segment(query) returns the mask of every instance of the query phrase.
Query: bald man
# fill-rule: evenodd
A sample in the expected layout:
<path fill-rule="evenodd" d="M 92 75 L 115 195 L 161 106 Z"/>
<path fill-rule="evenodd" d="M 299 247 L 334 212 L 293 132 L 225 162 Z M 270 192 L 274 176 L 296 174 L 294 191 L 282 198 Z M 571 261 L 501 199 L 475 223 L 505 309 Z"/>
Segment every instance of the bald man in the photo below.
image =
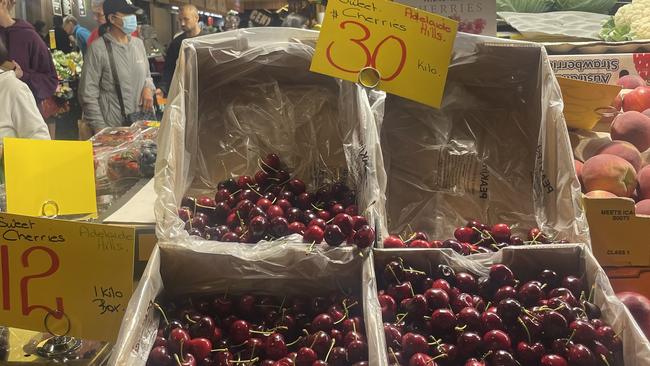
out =
<path fill-rule="evenodd" d="M 166 54 L 163 76 L 160 84 L 160 88 L 164 95 L 168 94 L 169 88 L 176 66 L 180 50 L 181 44 L 184 39 L 191 38 L 206 34 L 199 24 L 199 18 L 198 9 L 193 5 L 183 5 L 179 12 L 178 21 L 183 32 L 172 40 L 168 47 Z"/>

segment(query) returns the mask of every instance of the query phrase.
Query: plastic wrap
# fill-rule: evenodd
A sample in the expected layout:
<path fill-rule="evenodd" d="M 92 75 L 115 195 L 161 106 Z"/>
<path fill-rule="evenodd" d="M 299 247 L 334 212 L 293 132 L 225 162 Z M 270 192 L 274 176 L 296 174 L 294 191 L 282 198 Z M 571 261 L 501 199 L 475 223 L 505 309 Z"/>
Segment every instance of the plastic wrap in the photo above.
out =
<path fill-rule="evenodd" d="M 357 203 L 371 223 L 381 217 L 384 205 L 383 167 L 374 115 L 366 91 L 355 84 L 313 73 L 309 69 L 318 32 L 284 28 L 256 28 L 239 30 L 185 40 L 181 50 L 177 69 L 172 81 L 167 105 L 160 130 L 155 188 L 158 198 L 156 202 L 157 234 L 160 239 L 187 238 L 183 223 L 176 215 L 183 195 L 213 194 L 219 181 L 229 177 L 244 174 L 252 175 L 258 169 L 258 159 L 269 153 L 276 153 L 290 168 L 291 174 L 305 181 L 312 191 L 326 182 L 342 178 L 357 192 Z"/>
<path fill-rule="evenodd" d="M 425 269 L 437 264 L 446 264 L 457 270 L 461 270 L 481 276 L 487 276 L 491 264 L 500 263 L 508 265 L 517 277 L 525 280 L 537 275 L 542 269 L 551 269 L 563 275 L 573 275 L 582 276 L 587 289 L 594 285 L 594 302 L 602 311 L 601 319 L 611 325 L 615 332 L 623 338 L 624 366 L 641 366 L 650 364 L 650 343 L 640 329 L 625 306 L 618 300 L 605 273 L 589 250 L 581 244 L 562 244 L 556 245 L 518 247 L 508 247 L 498 252 L 475 255 L 470 258 L 464 257 L 449 250 L 405 249 L 407 250 L 383 249 L 375 251 L 374 268 L 383 268 L 389 259 L 398 256 L 415 268 Z"/>
<path fill-rule="evenodd" d="M 457 37 L 450 66 L 442 107 L 436 109 L 391 95 L 387 96 L 381 134 L 381 141 L 387 177 L 387 225 L 391 233 L 403 232 L 409 224 L 413 230 L 423 230 L 436 239 L 450 237 L 455 227 L 465 224 L 468 219 L 475 218 L 487 223 L 503 222 L 527 229 L 538 226 L 547 233 L 574 242 L 588 242 L 587 225 L 580 204 L 580 186 L 575 174 L 570 144 L 562 111 L 563 105 L 559 87 L 548 62 L 543 46 L 524 42 L 502 41 L 492 38 L 461 34 Z"/>
<path fill-rule="evenodd" d="M 363 299 L 365 323 L 370 365 L 387 365 L 386 357 L 380 350 L 385 341 L 372 270 L 372 253 L 362 258 L 352 250 L 338 249 L 305 255 L 305 247 L 279 240 L 270 245 L 258 244 L 255 250 L 246 250 L 238 245 L 225 245 L 220 248 L 208 242 L 194 242 L 183 246 L 167 243 L 159 243 L 152 255 L 142 278 L 129 303 L 109 365 L 132 366 L 144 366 L 153 344 L 158 327 L 159 314 L 151 304 L 163 291 L 172 297 L 186 294 L 243 293 L 285 295 L 325 294 L 342 288 L 351 289 Z"/>

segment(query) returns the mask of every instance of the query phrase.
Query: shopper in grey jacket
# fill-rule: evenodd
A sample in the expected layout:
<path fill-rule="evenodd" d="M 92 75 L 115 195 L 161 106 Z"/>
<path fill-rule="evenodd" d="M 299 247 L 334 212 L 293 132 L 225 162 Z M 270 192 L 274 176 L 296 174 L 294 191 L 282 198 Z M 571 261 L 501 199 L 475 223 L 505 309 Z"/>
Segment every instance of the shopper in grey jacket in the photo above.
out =
<path fill-rule="evenodd" d="M 107 126 L 122 126 L 128 124 L 130 117 L 134 113 L 153 110 L 153 97 L 155 89 L 150 73 L 148 60 L 142 39 L 130 36 L 137 26 L 135 15 L 140 9 L 133 6 L 130 0 L 106 0 L 103 5 L 105 15 L 107 22 L 107 30 L 103 37 L 94 42 L 89 46 L 82 73 L 79 93 L 84 113 L 84 118 L 92 127 L 95 133 Z M 121 90 L 124 107 L 124 115 L 122 112 L 114 79 L 106 42 L 110 43 Z"/>

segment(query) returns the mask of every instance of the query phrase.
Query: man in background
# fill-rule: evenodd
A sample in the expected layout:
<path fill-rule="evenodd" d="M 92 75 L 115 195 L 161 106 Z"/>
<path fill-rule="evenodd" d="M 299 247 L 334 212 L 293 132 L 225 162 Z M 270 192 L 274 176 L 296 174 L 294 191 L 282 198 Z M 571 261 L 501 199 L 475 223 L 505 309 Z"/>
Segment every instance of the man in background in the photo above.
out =
<path fill-rule="evenodd" d="M 174 74 L 181 46 L 183 40 L 207 34 L 199 25 L 199 18 L 198 9 L 193 5 L 183 5 L 180 9 L 178 18 L 182 32 L 182 33 L 173 39 L 166 52 L 164 70 L 159 90 L 165 95 L 169 94 L 168 93 L 171 81 Z"/>
<path fill-rule="evenodd" d="M 90 35 L 90 31 L 82 26 L 78 24 L 77 20 L 73 15 L 69 15 L 64 18 L 63 23 L 63 28 L 69 36 L 70 35 L 80 50 L 82 54 L 86 55 L 87 45 L 87 41 Z"/>
<path fill-rule="evenodd" d="M 91 8 L 93 15 L 93 17 L 99 26 L 93 30 L 87 40 L 87 48 L 94 41 L 99 37 L 99 28 L 107 22 L 104 15 L 103 6 L 104 0 L 92 0 L 91 4 Z"/>

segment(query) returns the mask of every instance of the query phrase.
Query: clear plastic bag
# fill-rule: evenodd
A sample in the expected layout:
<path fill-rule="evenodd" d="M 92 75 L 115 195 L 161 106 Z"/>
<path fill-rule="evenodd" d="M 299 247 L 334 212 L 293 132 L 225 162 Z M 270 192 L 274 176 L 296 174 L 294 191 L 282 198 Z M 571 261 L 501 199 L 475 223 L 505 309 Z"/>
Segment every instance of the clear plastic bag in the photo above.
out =
<path fill-rule="evenodd" d="M 258 159 L 269 153 L 276 153 L 289 167 L 292 175 L 304 180 L 310 190 L 315 190 L 325 183 L 342 178 L 357 192 L 357 203 L 371 223 L 380 218 L 384 206 L 383 187 L 383 166 L 374 116 L 366 90 L 355 84 L 312 73 L 309 69 L 318 32 L 284 28 L 257 28 L 240 30 L 184 40 L 178 66 L 171 84 L 168 102 L 159 133 L 155 188 L 158 198 L 156 202 L 157 234 L 160 239 L 187 238 L 183 222 L 178 218 L 177 211 L 184 195 L 214 194 L 218 181 L 242 174 L 253 175 L 258 168 Z"/>
<path fill-rule="evenodd" d="M 364 318 L 369 355 L 369 365 L 387 365 L 386 357 L 380 350 L 385 342 L 380 309 L 376 294 L 372 266 L 372 252 L 362 258 L 354 250 L 334 249 L 326 252 L 316 251 L 306 256 L 305 247 L 280 240 L 273 243 L 259 244 L 253 250 L 237 244 L 217 246 L 209 242 L 187 242 L 182 247 L 175 243 L 159 243 L 150 259 L 140 282 L 128 305 L 109 365 L 120 366 L 144 366 L 154 342 L 159 323 L 159 313 L 152 303 L 163 293 L 172 297 L 190 294 L 217 294 L 221 293 L 238 294 L 246 293 L 276 295 L 303 295 L 313 296 L 324 295 L 342 288 L 351 290 L 363 300 Z"/>
<path fill-rule="evenodd" d="M 427 232 L 435 239 L 452 237 L 453 229 L 475 218 L 487 223 L 501 222 L 518 225 L 526 229 L 538 226 L 547 233 L 572 242 L 589 242 L 586 221 L 580 206 L 580 186 L 575 174 L 570 144 L 562 111 L 563 105 L 559 87 L 548 62 L 544 47 L 536 44 L 501 40 L 459 33 L 454 47 L 442 107 L 436 109 L 391 95 L 387 95 L 381 131 L 382 149 L 387 177 L 387 227 L 391 233 L 400 233 L 409 227 Z"/>
<path fill-rule="evenodd" d="M 617 298 L 604 271 L 588 249 L 580 244 L 555 244 L 551 245 L 505 248 L 498 252 L 475 255 L 471 257 L 464 257 L 450 250 L 430 250 L 408 249 L 403 250 L 381 249 L 374 252 L 374 268 L 381 270 L 391 258 L 400 257 L 407 263 L 417 269 L 426 269 L 438 264 L 447 264 L 456 270 L 460 270 L 480 276 L 487 276 L 491 264 L 500 263 L 508 265 L 519 278 L 529 279 L 545 269 L 551 269 L 562 275 L 573 275 L 582 276 L 587 289 L 594 287 L 593 301 L 602 311 L 601 318 L 607 323 L 622 337 L 625 366 L 642 366 L 650 364 L 650 344 L 626 308 Z"/>

